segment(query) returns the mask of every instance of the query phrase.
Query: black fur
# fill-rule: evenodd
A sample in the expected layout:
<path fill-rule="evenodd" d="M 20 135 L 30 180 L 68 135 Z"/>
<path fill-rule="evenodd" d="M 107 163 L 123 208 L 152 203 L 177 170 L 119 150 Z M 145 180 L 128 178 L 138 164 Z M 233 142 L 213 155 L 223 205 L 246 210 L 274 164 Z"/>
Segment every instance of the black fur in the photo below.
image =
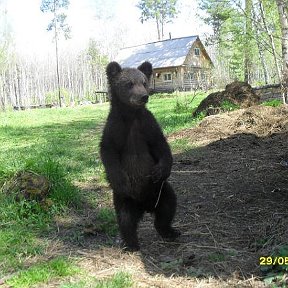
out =
<path fill-rule="evenodd" d="M 162 237 L 169 239 L 175 239 L 180 233 L 171 227 L 176 209 L 176 196 L 167 179 L 170 175 L 172 163 L 172 155 L 167 142 L 159 126 L 151 112 L 146 109 L 145 105 L 148 100 L 149 86 L 149 81 L 152 74 L 152 65 L 148 62 L 142 63 L 137 69 L 127 68 L 122 69 L 117 62 L 111 62 L 107 67 L 106 71 L 111 95 L 111 109 L 104 129 L 100 146 L 101 158 L 105 168 L 108 180 L 113 190 L 113 199 L 121 235 L 127 250 L 132 251 L 140 250 L 137 235 L 137 226 L 145 211 L 155 214 L 155 228 Z M 156 208 L 157 199 L 162 185 L 161 196 Z"/>

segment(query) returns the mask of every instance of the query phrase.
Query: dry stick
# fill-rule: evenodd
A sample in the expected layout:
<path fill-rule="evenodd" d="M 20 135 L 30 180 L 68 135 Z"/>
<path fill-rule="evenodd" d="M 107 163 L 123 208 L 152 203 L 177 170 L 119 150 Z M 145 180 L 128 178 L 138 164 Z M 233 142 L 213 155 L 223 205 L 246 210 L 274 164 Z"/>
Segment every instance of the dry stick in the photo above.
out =
<path fill-rule="evenodd" d="M 215 245 L 215 247 L 218 247 L 219 246 L 218 243 L 215 238 L 208 226 L 207 224 L 205 225 L 208 230 L 210 235 L 211 235 Z"/>
<path fill-rule="evenodd" d="M 157 200 L 154 208 L 156 208 L 157 207 L 161 196 L 162 190 L 164 183 L 164 181 L 162 181 L 162 182 L 158 196 L 158 199 Z"/>

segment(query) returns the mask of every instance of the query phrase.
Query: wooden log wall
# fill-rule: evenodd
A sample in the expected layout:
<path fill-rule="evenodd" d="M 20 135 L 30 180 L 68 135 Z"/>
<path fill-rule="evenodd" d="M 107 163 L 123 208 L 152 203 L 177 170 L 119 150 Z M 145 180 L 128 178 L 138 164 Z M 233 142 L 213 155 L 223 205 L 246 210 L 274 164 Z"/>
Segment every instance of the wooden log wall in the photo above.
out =
<path fill-rule="evenodd" d="M 282 100 L 282 97 L 281 88 L 280 84 L 270 84 L 272 85 L 268 85 L 256 87 L 253 88 L 254 90 L 260 97 L 261 102 L 265 102 L 265 101 L 277 99 Z"/>

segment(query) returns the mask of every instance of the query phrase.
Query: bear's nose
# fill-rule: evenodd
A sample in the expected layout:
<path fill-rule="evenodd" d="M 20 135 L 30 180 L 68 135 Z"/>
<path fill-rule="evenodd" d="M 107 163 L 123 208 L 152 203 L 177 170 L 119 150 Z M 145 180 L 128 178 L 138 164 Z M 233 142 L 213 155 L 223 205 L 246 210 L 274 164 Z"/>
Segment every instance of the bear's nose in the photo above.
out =
<path fill-rule="evenodd" d="M 141 101 L 145 103 L 149 102 L 148 101 L 148 95 L 146 95 L 148 94 L 144 95 L 141 97 Z"/>

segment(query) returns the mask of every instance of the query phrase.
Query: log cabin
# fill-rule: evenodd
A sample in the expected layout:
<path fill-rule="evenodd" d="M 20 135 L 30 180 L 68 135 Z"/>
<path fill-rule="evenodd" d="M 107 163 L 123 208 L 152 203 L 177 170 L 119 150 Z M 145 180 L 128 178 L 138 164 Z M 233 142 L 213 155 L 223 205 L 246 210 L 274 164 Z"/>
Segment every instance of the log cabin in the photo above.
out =
<path fill-rule="evenodd" d="M 121 49 L 116 59 L 122 67 L 136 67 L 145 61 L 149 61 L 153 66 L 153 76 L 151 82 L 151 88 L 156 92 L 164 91 L 168 92 L 177 90 L 182 91 L 201 89 L 209 89 L 212 85 L 212 70 L 214 65 L 205 48 L 198 36 L 189 36 L 187 37 L 177 38 L 164 40 Z"/>

